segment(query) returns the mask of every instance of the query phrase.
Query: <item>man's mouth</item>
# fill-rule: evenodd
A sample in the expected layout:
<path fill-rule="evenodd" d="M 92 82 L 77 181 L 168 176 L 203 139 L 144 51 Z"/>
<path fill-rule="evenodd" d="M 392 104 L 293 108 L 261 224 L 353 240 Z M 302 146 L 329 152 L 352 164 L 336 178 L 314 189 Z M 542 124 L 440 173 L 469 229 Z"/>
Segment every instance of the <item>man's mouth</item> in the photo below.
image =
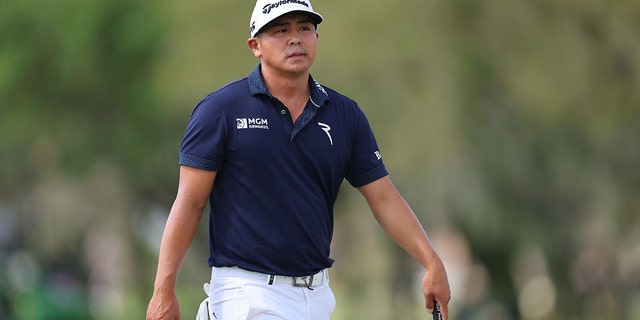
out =
<path fill-rule="evenodd" d="M 302 51 L 295 51 L 291 53 L 287 56 L 290 57 L 297 57 L 306 56 L 306 53 Z"/>

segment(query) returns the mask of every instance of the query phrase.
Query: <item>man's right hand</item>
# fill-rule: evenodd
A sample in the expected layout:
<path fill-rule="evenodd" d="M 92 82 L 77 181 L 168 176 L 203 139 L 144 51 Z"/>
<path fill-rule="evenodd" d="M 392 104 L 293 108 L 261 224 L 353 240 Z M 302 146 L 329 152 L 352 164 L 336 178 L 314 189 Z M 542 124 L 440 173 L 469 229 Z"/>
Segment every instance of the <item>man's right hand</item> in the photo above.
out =
<path fill-rule="evenodd" d="M 157 294 L 155 292 L 149 303 L 146 315 L 146 320 L 180 320 L 180 309 L 178 300 L 175 294 Z"/>

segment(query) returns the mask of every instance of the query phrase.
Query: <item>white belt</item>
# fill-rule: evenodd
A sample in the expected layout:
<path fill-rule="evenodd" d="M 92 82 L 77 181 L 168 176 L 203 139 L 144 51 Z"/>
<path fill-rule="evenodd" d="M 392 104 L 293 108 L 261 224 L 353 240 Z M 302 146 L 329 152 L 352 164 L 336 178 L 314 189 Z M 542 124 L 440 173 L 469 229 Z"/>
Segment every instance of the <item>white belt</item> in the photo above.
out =
<path fill-rule="evenodd" d="M 287 276 L 263 274 L 264 273 L 255 272 L 242 269 L 238 267 L 221 267 L 223 268 L 212 267 L 212 279 L 219 277 L 241 277 L 253 279 L 263 282 L 269 285 L 280 284 L 291 285 L 297 287 L 305 287 L 309 288 L 321 285 L 326 278 L 328 281 L 328 273 L 327 269 L 322 270 L 314 275 L 293 277 Z"/>

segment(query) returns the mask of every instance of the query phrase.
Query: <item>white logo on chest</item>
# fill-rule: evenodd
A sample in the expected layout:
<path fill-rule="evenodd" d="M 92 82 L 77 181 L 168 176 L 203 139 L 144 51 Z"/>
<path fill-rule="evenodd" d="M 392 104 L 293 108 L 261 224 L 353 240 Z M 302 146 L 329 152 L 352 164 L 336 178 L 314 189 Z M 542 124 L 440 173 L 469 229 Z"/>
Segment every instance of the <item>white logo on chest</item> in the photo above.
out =
<path fill-rule="evenodd" d="M 269 129 L 268 123 L 267 119 L 257 118 L 237 118 L 236 121 L 236 128 L 239 129 Z"/>
<path fill-rule="evenodd" d="M 329 139 L 331 145 L 333 145 L 332 137 L 330 133 L 331 127 L 328 125 L 324 123 L 318 122 L 318 124 L 321 128 L 327 135 Z"/>

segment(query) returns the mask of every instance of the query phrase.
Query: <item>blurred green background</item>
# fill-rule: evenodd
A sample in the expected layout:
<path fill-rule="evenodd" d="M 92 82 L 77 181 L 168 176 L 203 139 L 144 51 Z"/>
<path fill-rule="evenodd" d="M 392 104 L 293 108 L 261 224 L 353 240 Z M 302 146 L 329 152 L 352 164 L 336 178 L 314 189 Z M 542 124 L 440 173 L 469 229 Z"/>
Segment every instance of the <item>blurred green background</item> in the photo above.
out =
<path fill-rule="evenodd" d="M 311 72 L 320 82 L 356 99 L 369 117 L 394 182 L 417 213 L 448 268 L 453 297 L 450 307 L 452 319 L 640 319 L 640 6 L 636 0 L 497 1 L 443 0 L 363 1 L 314 0 L 314 8 L 326 17 L 319 28 L 320 54 Z M 0 319 L 142 319 L 151 294 L 161 234 L 177 187 L 179 143 L 193 107 L 205 94 L 249 73 L 257 63 L 245 44 L 253 1 L 155 0 L 0 0 Z M 334 319 L 427 319 L 419 289 L 420 267 L 384 235 L 371 216 L 362 197 L 345 182 L 336 210 L 336 231 L 331 254 L 336 259 L 331 282 L 338 300 Z M 181 271 L 178 288 L 184 319 L 193 319 L 204 294 L 200 286 L 208 279 L 206 215 Z"/>

